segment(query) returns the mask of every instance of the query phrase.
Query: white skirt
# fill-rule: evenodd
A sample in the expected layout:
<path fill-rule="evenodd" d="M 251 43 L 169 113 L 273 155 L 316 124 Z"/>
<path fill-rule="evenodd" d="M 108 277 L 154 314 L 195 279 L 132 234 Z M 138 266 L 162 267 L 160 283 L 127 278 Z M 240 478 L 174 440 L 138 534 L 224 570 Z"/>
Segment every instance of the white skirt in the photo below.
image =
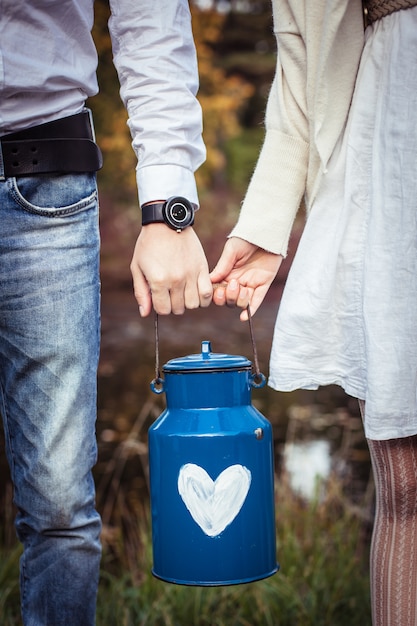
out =
<path fill-rule="evenodd" d="M 330 384 L 341 385 L 348 394 L 366 401 L 365 434 L 370 439 L 389 439 L 417 434 L 417 8 L 395 12 L 369 27 L 348 123 L 330 162 L 319 192 L 309 214 L 297 252 L 290 271 L 277 317 L 271 356 L 269 385 L 278 390 L 311 389 Z"/>

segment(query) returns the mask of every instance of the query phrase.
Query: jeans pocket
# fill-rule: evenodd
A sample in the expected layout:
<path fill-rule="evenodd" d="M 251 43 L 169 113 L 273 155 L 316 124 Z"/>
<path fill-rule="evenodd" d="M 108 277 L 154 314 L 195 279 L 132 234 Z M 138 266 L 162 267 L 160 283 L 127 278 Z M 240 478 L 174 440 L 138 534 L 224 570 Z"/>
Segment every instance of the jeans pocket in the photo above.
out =
<path fill-rule="evenodd" d="M 65 217 L 87 209 L 95 205 L 97 201 L 97 189 L 95 173 L 87 174 L 63 174 L 28 176 L 9 179 L 11 184 L 11 194 L 13 199 L 19 207 L 30 213 L 50 217 Z"/>

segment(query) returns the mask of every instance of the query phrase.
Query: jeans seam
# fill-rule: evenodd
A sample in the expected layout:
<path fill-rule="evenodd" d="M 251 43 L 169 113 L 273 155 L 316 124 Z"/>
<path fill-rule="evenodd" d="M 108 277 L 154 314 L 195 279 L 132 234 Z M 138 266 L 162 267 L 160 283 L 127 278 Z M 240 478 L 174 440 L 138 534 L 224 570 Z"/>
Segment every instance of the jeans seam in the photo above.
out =
<path fill-rule="evenodd" d="M 2 145 L 0 140 L 0 181 L 4 181 L 5 180 L 4 165 L 4 163 L 3 150 Z"/>
<path fill-rule="evenodd" d="M 20 193 L 15 179 L 14 177 L 11 189 L 11 195 L 15 202 L 24 210 L 29 213 L 41 216 L 54 218 L 55 217 L 63 217 L 75 214 L 86 209 L 90 206 L 94 206 L 97 201 L 97 192 L 96 190 L 89 196 L 75 203 L 64 208 L 52 208 L 49 210 L 44 207 L 39 207 L 28 202 Z"/>

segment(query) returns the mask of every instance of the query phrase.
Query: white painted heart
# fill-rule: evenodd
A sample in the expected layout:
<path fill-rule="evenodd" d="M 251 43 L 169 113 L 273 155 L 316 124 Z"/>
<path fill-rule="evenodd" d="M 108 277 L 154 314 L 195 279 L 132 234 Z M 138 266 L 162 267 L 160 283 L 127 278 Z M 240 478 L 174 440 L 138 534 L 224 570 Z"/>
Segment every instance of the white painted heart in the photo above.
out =
<path fill-rule="evenodd" d="M 251 482 L 251 472 L 245 467 L 238 464 L 230 466 L 220 473 L 215 482 L 203 468 L 195 464 L 189 463 L 181 467 L 178 478 L 178 490 L 183 501 L 195 522 L 199 525 L 205 534 L 211 537 L 216 537 L 233 521 L 239 512 L 246 498 Z"/>

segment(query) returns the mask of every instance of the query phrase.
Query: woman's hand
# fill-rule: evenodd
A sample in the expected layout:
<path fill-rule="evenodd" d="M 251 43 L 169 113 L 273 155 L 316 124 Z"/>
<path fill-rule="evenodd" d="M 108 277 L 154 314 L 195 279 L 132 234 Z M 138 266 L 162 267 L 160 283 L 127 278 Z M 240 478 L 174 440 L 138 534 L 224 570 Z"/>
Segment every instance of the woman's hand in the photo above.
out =
<path fill-rule="evenodd" d="M 249 304 L 251 315 L 255 313 L 261 304 L 280 267 L 283 257 L 279 255 L 266 251 L 242 239 L 233 236 L 226 242 L 221 256 L 214 270 L 209 274 L 214 287 L 213 301 L 218 305 L 237 306 L 246 309 Z M 245 321 L 249 318 L 245 309 L 240 315 L 240 320 Z"/>

